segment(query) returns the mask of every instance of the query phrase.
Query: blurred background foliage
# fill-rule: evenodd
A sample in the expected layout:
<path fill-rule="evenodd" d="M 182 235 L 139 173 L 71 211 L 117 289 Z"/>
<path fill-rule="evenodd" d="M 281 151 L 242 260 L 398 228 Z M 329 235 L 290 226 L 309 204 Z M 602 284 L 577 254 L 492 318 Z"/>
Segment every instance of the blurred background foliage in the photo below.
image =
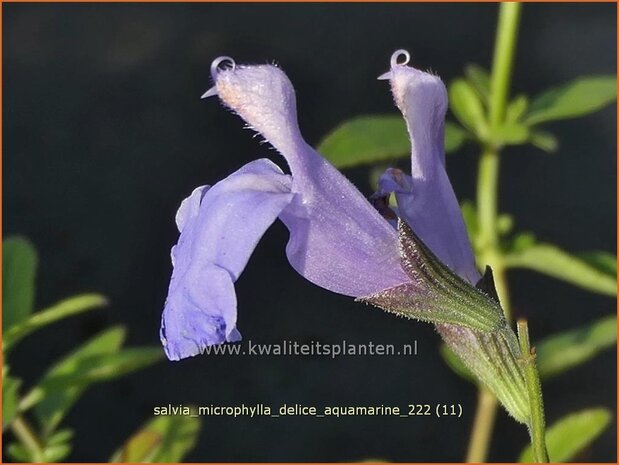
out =
<path fill-rule="evenodd" d="M 510 104 L 501 131 L 489 131 L 486 113 L 496 5 L 210 5 L 4 5 L 4 234 L 22 234 L 38 245 L 40 261 L 29 240 L 11 236 L 3 244 L 3 427 L 24 422 L 40 436 L 44 460 L 124 461 L 227 460 L 355 460 L 364 459 L 461 461 L 475 405 L 475 392 L 440 363 L 439 340 L 430 327 L 397 319 L 378 311 L 363 312 L 351 300 L 312 287 L 291 271 L 282 252 L 287 233 L 280 225 L 270 230 L 238 284 L 240 331 L 255 342 L 306 341 L 403 344 L 418 339 L 420 357 L 310 359 L 199 357 L 179 363 L 159 363 L 158 326 L 170 272 L 169 249 L 176 239 L 173 217 L 180 201 L 197 185 L 214 182 L 259 154 L 278 158 L 268 147 L 257 145 L 238 118 L 197 97 L 209 86 L 209 63 L 216 55 L 229 54 L 240 62 L 278 60 L 297 88 L 301 126 L 305 134 L 368 195 L 379 170 L 390 164 L 407 169 L 408 140 L 385 84 L 375 81 L 395 48 L 409 48 L 415 66 L 434 69 L 449 86 L 450 112 L 447 130 L 448 170 L 476 247 L 475 184 L 478 144 L 498 145 L 504 151 L 500 195 L 502 244 L 512 286 L 513 313 L 528 317 L 538 350 L 549 426 L 548 445 L 554 460 L 615 461 L 615 436 L 616 380 L 614 351 L 603 351 L 616 342 L 615 294 L 616 158 L 615 77 L 615 5 L 527 5 L 523 15 Z M 148 421 L 154 406 L 173 404 L 396 404 L 460 401 L 466 409 L 462 419 L 336 421 L 204 418 L 202 428 L 194 419 L 160 418 Z M 526 432 L 501 414 L 490 454 L 496 461 L 528 458 Z M 24 445 L 13 442 L 3 453 L 16 460 L 33 459 Z M 441 354 L 465 379 L 467 374 L 443 347 Z M 65 298 L 86 288 L 105 294 L 86 294 Z M 39 263 L 36 299 L 34 277 Z M 121 348 L 127 335 L 130 348 Z"/>

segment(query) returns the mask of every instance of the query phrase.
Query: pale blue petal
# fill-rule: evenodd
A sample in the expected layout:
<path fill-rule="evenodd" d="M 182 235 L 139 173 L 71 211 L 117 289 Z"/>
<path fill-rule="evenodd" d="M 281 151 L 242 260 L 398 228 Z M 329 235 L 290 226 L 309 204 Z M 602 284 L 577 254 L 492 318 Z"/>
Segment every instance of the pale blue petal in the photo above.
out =
<path fill-rule="evenodd" d="M 238 66 L 218 72 L 215 81 L 217 93 L 227 106 L 237 113 L 254 129 L 262 134 L 287 160 L 293 176 L 292 192 L 298 194 L 282 213 L 281 218 L 291 232 L 287 253 L 291 264 L 298 272 L 313 283 L 335 292 L 351 296 L 364 296 L 408 281 L 401 267 L 396 233 L 390 225 L 349 181 L 304 141 L 298 128 L 294 90 L 286 75 L 277 67 L 269 65 L 255 66 Z"/>
<path fill-rule="evenodd" d="M 180 233 L 179 241 L 172 251 L 174 269 L 162 318 L 161 337 L 168 359 L 177 360 L 201 353 L 207 345 L 240 340 L 240 335 L 236 329 L 236 297 L 233 283 L 238 279 L 258 241 L 267 229 L 292 199 L 290 176 L 283 174 L 277 166 L 268 160 L 260 159 L 250 163 L 209 189 L 205 187 L 198 188 L 182 204 L 177 214 L 177 222 Z"/>

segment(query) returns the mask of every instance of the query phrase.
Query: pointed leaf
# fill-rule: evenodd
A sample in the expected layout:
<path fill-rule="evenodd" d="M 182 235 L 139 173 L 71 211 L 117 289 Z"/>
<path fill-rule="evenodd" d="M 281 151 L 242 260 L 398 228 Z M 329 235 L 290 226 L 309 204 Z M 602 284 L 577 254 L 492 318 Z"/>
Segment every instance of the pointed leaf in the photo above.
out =
<path fill-rule="evenodd" d="M 531 144 L 549 153 L 555 153 L 558 149 L 559 143 L 557 139 L 553 134 L 543 131 L 536 130 L 531 132 L 530 135 L 529 140 Z"/>
<path fill-rule="evenodd" d="M 585 252 L 578 254 L 579 258 L 598 270 L 605 273 L 616 277 L 617 273 L 617 260 L 616 255 L 607 252 L 599 251 L 595 251 L 591 252 Z"/>
<path fill-rule="evenodd" d="M 19 398 L 18 399 L 19 388 L 21 384 L 21 380 L 17 378 L 13 378 L 4 372 L 9 370 L 3 367 L 2 387 L 2 427 L 3 431 L 7 428 L 15 417 L 18 411 L 17 407 Z"/>
<path fill-rule="evenodd" d="M 449 103 L 452 111 L 461 124 L 476 134 L 478 138 L 484 140 L 487 135 L 487 124 L 484 110 L 480 100 L 477 94 L 471 86 L 463 79 L 456 79 L 449 87 Z"/>
<path fill-rule="evenodd" d="M 18 443 L 13 442 L 8 445 L 7 452 L 10 457 L 17 462 L 30 463 L 34 460 L 30 453 L 25 447 Z"/>
<path fill-rule="evenodd" d="M 549 378 L 586 362 L 602 351 L 616 344 L 617 336 L 617 317 L 609 316 L 582 327 L 569 331 L 553 335 L 544 339 L 536 346 L 538 370 L 542 378 Z"/>
<path fill-rule="evenodd" d="M 410 143 L 404 120 L 400 116 L 392 115 L 366 115 L 354 118 L 343 123 L 324 138 L 318 146 L 318 151 L 322 154 L 336 167 L 343 168 L 395 159 L 410 155 Z"/>
<path fill-rule="evenodd" d="M 615 76 L 589 76 L 580 78 L 556 88 L 548 90 L 535 99 L 532 104 L 526 120 L 527 124 L 536 124 L 553 120 L 579 117 L 596 111 L 616 100 L 617 85 Z"/>
<path fill-rule="evenodd" d="M 110 459 L 110 463 L 158 463 L 181 462 L 189 451 L 194 447 L 200 427 L 200 421 L 196 418 L 189 416 L 161 416 L 150 421 L 132 436 L 127 441 Z"/>
<path fill-rule="evenodd" d="M 506 123 L 495 130 L 493 137 L 497 144 L 517 145 L 522 144 L 529 140 L 529 129 L 527 126 L 517 123 Z"/>
<path fill-rule="evenodd" d="M 445 122 L 445 152 L 450 153 L 455 151 L 461 147 L 469 138 L 469 135 L 466 130 L 462 128 L 458 125 L 450 122 Z"/>
<path fill-rule="evenodd" d="M 482 101 L 487 104 L 489 100 L 490 92 L 490 77 L 487 71 L 478 65 L 474 64 L 470 64 L 465 67 L 465 75 L 468 81 L 475 90 Z"/>
<path fill-rule="evenodd" d="M 3 337 L 3 347 L 5 351 L 10 350 L 17 342 L 31 333 L 58 320 L 107 305 L 107 299 L 99 294 L 84 294 L 68 298 L 48 308 L 35 313 L 25 320 L 20 323 L 13 326 Z"/>
<path fill-rule="evenodd" d="M 86 388 L 92 384 L 111 380 L 150 365 L 162 359 L 163 354 L 160 348 L 143 347 L 145 348 L 133 348 L 116 351 L 97 353 L 89 355 L 82 355 L 75 360 L 70 371 L 63 370 L 48 374 L 37 386 L 33 391 L 39 394 L 43 399 L 41 403 L 37 405 L 36 411 L 41 419 L 46 412 L 66 412 Z"/>
<path fill-rule="evenodd" d="M 35 280 L 38 261 L 36 250 L 30 241 L 22 237 L 11 237 L 4 240 L 2 246 L 2 312 L 3 334 L 10 328 L 26 319 L 33 309 L 35 293 Z"/>
<path fill-rule="evenodd" d="M 347 168 L 365 164 L 372 164 L 410 157 L 411 146 L 405 123 L 402 117 L 397 115 L 363 115 L 346 121 L 331 132 L 319 143 L 318 151 L 334 165 L 339 168 Z M 464 143 L 467 137 L 466 131 L 452 123 L 447 123 L 445 129 L 445 147 L 447 152 L 454 151 Z"/>
<path fill-rule="evenodd" d="M 526 111 L 529 105 L 528 98 L 524 95 L 519 95 L 510 102 L 506 110 L 505 120 L 507 124 L 511 124 L 516 123 L 520 120 Z"/>
<path fill-rule="evenodd" d="M 616 277 L 608 273 L 604 270 L 591 264 L 579 257 L 570 254 L 550 244 L 536 244 L 522 250 L 509 252 L 505 259 L 506 266 L 514 268 L 528 268 L 571 283 L 594 292 L 612 296 L 617 295 L 617 288 Z"/>
<path fill-rule="evenodd" d="M 60 462 L 64 460 L 71 452 L 72 448 L 70 444 L 65 443 L 63 444 L 51 445 L 45 448 L 44 453 L 46 463 Z"/>
<path fill-rule="evenodd" d="M 473 248 L 477 247 L 478 236 L 479 232 L 479 228 L 477 212 L 474 203 L 468 200 L 464 200 L 461 204 L 461 209 L 463 217 L 467 230 L 470 239 L 473 246 Z"/>
<path fill-rule="evenodd" d="M 48 433 L 54 430 L 67 412 L 73 405 L 84 391 L 85 386 L 79 385 L 71 385 L 60 391 L 47 392 L 46 387 L 51 380 L 60 376 L 67 376 L 77 372 L 83 360 L 98 355 L 118 352 L 125 338 L 125 330 L 121 327 L 114 327 L 97 335 L 62 359 L 52 367 L 22 401 L 21 408 L 24 410 L 36 404 L 35 413 L 43 430 Z"/>
<path fill-rule="evenodd" d="M 553 463 L 568 462 L 575 458 L 578 453 L 588 446 L 606 429 L 610 422 L 612 417 L 611 413 L 607 410 L 602 408 L 594 408 L 585 410 L 565 416 L 546 430 L 546 443 L 550 460 Z M 519 462 L 524 463 L 533 463 L 533 457 L 531 447 L 527 446 L 520 455 Z"/>

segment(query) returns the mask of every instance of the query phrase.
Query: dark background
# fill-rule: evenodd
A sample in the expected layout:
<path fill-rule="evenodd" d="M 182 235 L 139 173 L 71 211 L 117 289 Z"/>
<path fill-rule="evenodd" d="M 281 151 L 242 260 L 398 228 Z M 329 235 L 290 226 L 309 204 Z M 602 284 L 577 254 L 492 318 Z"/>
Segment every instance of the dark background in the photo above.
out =
<path fill-rule="evenodd" d="M 260 155 L 282 162 L 266 145 L 259 145 L 239 119 L 222 108 L 215 99 L 203 102 L 198 98 L 210 85 L 210 60 L 225 53 L 242 62 L 278 61 L 296 86 L 301 127 L 312 144 L 342 120 L 362 113 L 395 112 L 387 84 L 374 78 L 388 68 L 389 57 L 395 48 L 409 48 L 414 66 L 436 70 L 448 83 L 470 62 L 490 65 L 497 8 L 494 4 L 298 4 L 173 4 L 141 5 L 121 4 L 3 5 L 4 122 L 3 235 L 18 233 L 32 238 L 41 255 L 37 302 L 39 307 L 80 291 L 99 291 L 111 297 L 110 308 L 51 327 L 26 340 L 14 353 L 13 369 L 31 383 L 54 359 L 110 324 L 126 324 L 131 345 L 158 345 L 159 320 L 170 274 L 169 249 L 178 238 L 173 219 L 179 203 L 195 186 L 215 182 Z M 404 343 L 419 339 L 419 357 L 263 358 L 202 356 L 178 363 L 165 362 L 126 378 L 90 389 L 65 421 L 77 430 L 72 460 L 102 461 L 151 415 L 153 406 L 168 404 L 271 404 L 350 405 L 458 402 L 465 406 L 462 419 L 253 419 L 205 418 L 197 447 L 187 459 L 195 461 L 350 461 L 373 458 L 395 461 L 462 461 L 475 407 L 475 390 L 443 365 L 437 351 L 439 339 L 430 325 L 405 321 L 315 287 L 293 272 L 284 255 L 287 230 L 278 222 L 266 234 L 238 283 L 239 327 L 245 338 L 258 342 L 294 341 Z M 505 149 L 501 180 L 501 210 L 515 214 L 517 230 L 534 230 L 540 238 L 573 251 L 595 249 L 615 251 L 616 221 L 616 119 L 614 106 L 586 118 L 547 125 L 562 141 L 559 153 L 551 156 L 531 147 Z M 534 94 L 552 85 L 589 73 L 616 72 L 616 6 L 611 4 L 527 5 L 524 9 L 514 77 L 514 91 Z M 615 311 L 615 301 L 527 271 L 510 274 L 515 313 L 529 317 L 534 338 L 582 324 Z M 616 407 L 616 354 L 611 351 L 543 386 L 549 422 L 571 411 L 592 406 Z M 526 429 L 500 413 L 490 456 L 496 461 L 513 461 L 527 440 Z M 448 169 L 459 198 L 473 198 L 476 166 L 474 146 L 449 156 Z M 615 424 L 582 458 L 589 461 L 615 461 Z M 365 193 L 370 193 L 366 168 L 346 172 Z"/>

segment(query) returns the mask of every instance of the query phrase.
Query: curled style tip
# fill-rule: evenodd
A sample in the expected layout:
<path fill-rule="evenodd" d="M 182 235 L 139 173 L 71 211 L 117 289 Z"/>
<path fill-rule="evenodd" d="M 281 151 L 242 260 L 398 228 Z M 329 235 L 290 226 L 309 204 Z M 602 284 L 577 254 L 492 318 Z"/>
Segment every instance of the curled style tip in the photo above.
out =
<path fill-rule="evenodd" d="M 221 56 L 212 61 L 210 70 L 213 80 L 216 80 L 217 76 L 221 71 L 226 70 L 235 70 L 236 64 L 233 58 L 226 56 Z"/>
<path fill-rule="evenodd" d="M 390 62 L 392 68 L 398 65 L 404 66 L 408 64 L 410 60 L 410 54 L 407 50 L 403 49 L 399 49 L 394 52 L 391 57 Z M 403 60 L 400 59 L 403 57 Z"/>

